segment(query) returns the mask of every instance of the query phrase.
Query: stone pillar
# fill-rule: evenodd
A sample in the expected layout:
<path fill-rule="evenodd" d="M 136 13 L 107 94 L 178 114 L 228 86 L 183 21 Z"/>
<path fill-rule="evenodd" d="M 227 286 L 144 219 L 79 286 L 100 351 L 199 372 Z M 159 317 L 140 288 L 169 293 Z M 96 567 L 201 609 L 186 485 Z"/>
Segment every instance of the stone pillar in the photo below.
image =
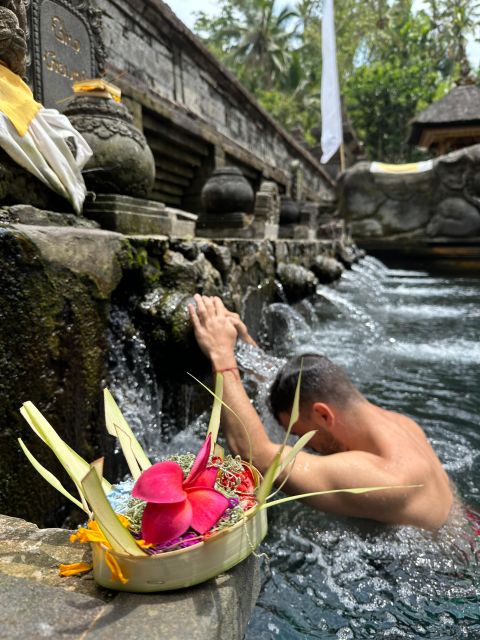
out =
<path fill-rule="evenodd" d="M 255 202 L 253 228 L 253 237 L 260 239 L 277 239 L 278 235 L 280 208 L 280 200 L 277 183 L 270 181 L 262 181 L 260 188 L 255 197 Z"/>
<path fill-rule="evenodd" d="M 293 237 L 300 239 L 305 239 L 312 240 L 316 239 L 317 228 L 318 212 L 319 208 L 317 203 L 312 202 L 303 202 L 300 208 L 300 216 L 299 225 L 295 231 L 301 231 L 301 236 L 297 234 Z"/>

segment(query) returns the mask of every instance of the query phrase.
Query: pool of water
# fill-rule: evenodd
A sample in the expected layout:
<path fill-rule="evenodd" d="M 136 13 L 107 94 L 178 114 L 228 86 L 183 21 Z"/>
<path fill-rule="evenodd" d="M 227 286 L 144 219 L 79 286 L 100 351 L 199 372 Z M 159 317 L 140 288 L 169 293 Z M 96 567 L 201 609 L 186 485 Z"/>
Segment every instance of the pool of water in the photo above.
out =
<path fill-rule="evenodd" d="M 316 297 L 293 308 L 283 304 L 272 305 L 264 312 L 265 340 L 271 344 L 266 357 L 246 348 L 239 354 L 249 384 L 264 392 L 279 365 L 287 355 L 309 350 L 324 353 L 347 369 L 364 394 L 377 405 L 409 415 L 422 425 L 466 504 L 480 509 L 480 304 L 480 280 L 451 277 L 437 277 L 418 271 L 391 270 L 369 257 L 332 287 L 320 287 Z M 270 559 L 263 562 L 262 592 L 247 632 L 246 640 L 328 638 L 345 640 L 371 638 L 407 639 L 428 638 L 480 639 L 480 543 L 475 543 L 463 513 L 455 524 L 434 536 L 409 527 L 382 527 L 366 522 L 326 516 L 297 503 L 269 510 L 270 534 L 261 549 Z M 276 430 L 261 400 L 258 405 L 271 432 Z M 262 374 L 259 384 L 248 371 Z"/>
<path fill-rule="evenodd" d="M 337 285 L 319 287 L 317 296 L 294 307 L 277 303 L 266 308 L 262 317 L 264 351 L 243 345 L 237 353 L 247 389 L 258 408 L 272 438 L 280 441 L 283 433 L 268 412 L 264 399 L 275 373 L 289 355 L 312 350 L 326 354 L 349 371 L 352 378 L 370 400 L 386 408 L 404 413 L 421 423 L 465 503 L 480 510 L 480 304 L 480 280 L 430 275 L 421 271 L 391 270 L 369 257 L 344 275 Z M 463 512 L 455 525 L 434 536 L 408 527 L 384 527 L 367 522 L 324 515 L 300 504 L 292 503 L 269 510 L 269 535 L 260 550 L 269 557 L 262 566 L 262 591 L 245 640 L 296 640 L 314 638 L 342 640 L 444 638 L 480 640 L 480 543 L 475 543 Z M 111 360 L 111 388 L 142 444 L 152 457 L 178 451 L 198 451 L 207 427 L 207 412 L 196 416 L 192 401 L 192 388 L 178 389 L 182 413 L 170 418 L 163 391 L 156 382 L 146 346 L 125 312 L 116 309 L 112 315 Z"/>

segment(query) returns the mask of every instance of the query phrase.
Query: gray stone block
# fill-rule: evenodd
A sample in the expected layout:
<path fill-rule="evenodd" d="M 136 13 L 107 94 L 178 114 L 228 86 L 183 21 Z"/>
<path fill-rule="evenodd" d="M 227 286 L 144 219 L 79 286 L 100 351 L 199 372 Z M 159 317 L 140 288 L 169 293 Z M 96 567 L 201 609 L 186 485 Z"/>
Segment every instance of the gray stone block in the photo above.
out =
<path fill-rule="evenodd" d="M 26 579 L 18 578 L 0 573 L 0 639 L 9 640 L 15 639 L 22 640 L 41 638 L 70 639 L 78 639 L 83 638 L 94 621 L 102 614 L 106 607 L 102 600 L 78 593 L 73 593 Z"/>
<path fill-rule="evenodd" d="M 160 202 L 115 194 L 98 194 L 94 201 L 88 202 L 84 208 L 85 216 L 98 222 L 103 228 L 129 235 L 172 235 L 181 237 L 195 235 L 195 224 L 198 217 L 194 214 L 177 209 L 167 207 Z"/>
<path fill-rule="evenodd" d="M 140 594 L 118 593 L 113 604 L 96 622 L 84 637 L 84 640 L 128 640 L 146 638 L 153 640 L 241 640 L 243 636 L 260 588 L 258 563 L 254 557 L 249 558 L 226 574 L 194 588 L 159 594 Z"/>
<path fill-rule="evenodd" d="M 117 206 L 125 205 L 135 208 L 139 208 L 139 212 L 144 210 L 141 208 L 146 208 L 146 212 L 157 211 L 162 211 L 166 209 L 165 204 L 159 201 L 137 198 L 129 196 L 117 194 L 96 194 L 95 199 L 91 203 L 92 205 L 105 204 L 114 204 Z"/>
<path fill-rule="evenodd" d="M 267 222 L 263 220 L 255 220 L 253 224 L 254 232 L 253 238 L 274 240 L 278 238 L 279 230 L 279 225 Z"/>
<path fill-rule="evenodd" d="M 68 542 L 69 531 L 55 529 L 40 530 L 34 525 L 19 519 L 0 515 L 0 540 L 2 547 L 0 558 L 0 640 L 28 640 L 46 637 L 81 640 L 134 640 L 138 639 L 163 640 L 241 640 L 260 589 L 260 573 L 258 560 L 252 555 L 227 573 L 193 588 L 157 594 L 142 594 L 118 593 L 99 588 L 90 576 L 65 578 L 58 577 L 57 563 L 83 561 L 88 549 L 82 545 L 73 545 Z"/>
<path fill-rule="evenodd" d="M 102 228 L 118 232 L 127 235 L 168 235 L 172 234 L 173 226 L 173 218 L 166 216 L 154 215 L 118 210 L 86 210 L 85 215 L 93 219 L 99 223 Z"/>

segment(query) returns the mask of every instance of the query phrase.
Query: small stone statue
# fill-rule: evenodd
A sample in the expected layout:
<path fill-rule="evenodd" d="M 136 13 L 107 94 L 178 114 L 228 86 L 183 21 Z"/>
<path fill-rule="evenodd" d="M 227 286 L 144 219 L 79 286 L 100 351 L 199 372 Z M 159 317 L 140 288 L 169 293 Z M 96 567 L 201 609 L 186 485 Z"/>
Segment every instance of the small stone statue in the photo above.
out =
<path fill-rule="evenodd" d="M 0 61 L 8 67 L 13 72 L 21 76 L 25 75 L 26 67 L 27 52 L 26 31 L 26 21 L 25 6 L 22 0 L 0 0 Z"/>
<path fill-rule="evenodd" d="M 280 199 L 278 191 L 278 187 L 275 182 L 267 181 L 263 181 L 260 186 L 260 190 L 256 193 L 255 202 L 255 210 L 254 208 L 255 219 L 260 219 L 264 220 L 268 223 L 278 225 L 280 213 Z"/>

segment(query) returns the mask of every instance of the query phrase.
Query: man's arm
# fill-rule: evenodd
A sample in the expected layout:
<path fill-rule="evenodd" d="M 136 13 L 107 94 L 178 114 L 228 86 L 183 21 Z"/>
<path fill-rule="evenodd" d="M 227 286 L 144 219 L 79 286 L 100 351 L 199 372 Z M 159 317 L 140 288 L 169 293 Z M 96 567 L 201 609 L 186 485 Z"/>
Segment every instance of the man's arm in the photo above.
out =
<path fill-rule="evenodd" d="M 238 370 L 234 350 L 237 337 L 237 331 L 228 312 L 219 298 L 211 298 L 197 294 L 195 298 L 197 309 L 189 304 L 189 310 L 198 344 L 205 354 L 210 360 L 214 371 L 223 372 L 224 378 L 223 401 L 240 417 L 239 421 L 230 410 L 222 409 L 222 431 L 226 437 L 229 448 L 245 460 L 249 460 L 251 443 L 253 464 L 262 472 L 267 469 L 278 448 L 268 437 L 259 417 L 245 391 Z"/>
<path fill-rule="evenodd" d="M 280 446 L 269 439 L 258 415 L 245 392 L 237 367 L 234 351 L 237 335 L 235 327 L 229 319 L 222 301 L 218 298 L 203 297 L 197 294 L 195 298 L 197 309 L 190 305 L 189 310 L 199 346 L 211 361 L 213 370 L 224 372 L 224 402 L 229 405 L 240 418 L 243 424 L 229 411 L 224 409 L 222 413 L 222 430 L 226 437 L 229 448 L 245 460 L 249 459 L 251 441 L 252 449 L 252 463 L 264 474 Z M 284 488 L 286 492 L 292 495 L 335 489 L 395 485 L 401 483 L 386 468 L 382 459 L 370 453 L 356 451 L 323 456 L 301 452 L 297 456 L 295 463 Z M 357 495 L 342 493 L 310 498 L 307 502 L 320 510 L 350 516 L 378 519 L 383 509 L 386 517 L 391 508 L 392 500 L 400 508 L 406 496 L 404 491 L 394 490 L 383 492 Z M 285 447 L 285 456 L 290 451 L 291 447 Z M 286 476 L 285 471 L 280 480 Z"/>
<path fill-rule="evenodd" d="M 302 451 L 296 457 L 295 463 L 283 489 L 288 495 L 295 495 L 323 491 L 365 487 L 394 486 L 403 484 L 402 476 L 392 473 L 381 458 L 371 453 L 360 451 L 345 452 L 323 456 Z M 365 518 L 386 522 L 397 522 L 400 514 L 411 497 L 411 489 L 393 489 L 389 490 L 362 494 L 339 493 L 315 496 L 304 500 L 310 505 L 322 511 L 347 516 Z"/>

